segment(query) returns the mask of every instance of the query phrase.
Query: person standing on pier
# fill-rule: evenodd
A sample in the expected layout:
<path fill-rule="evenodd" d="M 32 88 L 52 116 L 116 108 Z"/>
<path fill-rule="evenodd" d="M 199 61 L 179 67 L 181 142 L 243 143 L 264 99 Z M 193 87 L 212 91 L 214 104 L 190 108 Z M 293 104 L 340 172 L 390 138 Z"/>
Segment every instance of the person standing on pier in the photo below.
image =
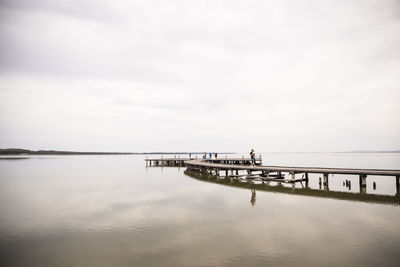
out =
<path fill-rule="evenodd" d="M 206 152 L 204 152 L 203 154 L 203 158 L 205 161 L 206 157 Z"/>
<path fill-rule="evenodd" d="M 215 153 L 215 159 L 217 159 L 217 155 L 219 154 Z"/>
<path fill-rule="evenodd" d="M 255 167 L 255 153 L 254 149 L 251 149 L 250 155 L 251 159 L 251 166 Z"/>

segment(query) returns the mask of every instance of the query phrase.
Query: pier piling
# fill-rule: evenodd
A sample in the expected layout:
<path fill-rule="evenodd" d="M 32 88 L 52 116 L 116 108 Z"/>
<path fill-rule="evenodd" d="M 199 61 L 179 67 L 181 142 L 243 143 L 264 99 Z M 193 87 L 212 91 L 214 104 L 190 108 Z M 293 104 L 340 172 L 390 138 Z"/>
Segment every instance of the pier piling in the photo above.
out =
<path fill-rule="evenodd" d="M 329 174 L 328 173 L 324 173 L 324 178 L 323 185 L 326 186 L 328 185 L 329 181 L 328 180 L 328 176 Z"/>
<path fill-rule="evenodd" d="M 367 175 L 363 174 L 360 174 L 359 176 L 359 180 L 360 188 L 362 187 L 366 187 L 366 179 Z"/>

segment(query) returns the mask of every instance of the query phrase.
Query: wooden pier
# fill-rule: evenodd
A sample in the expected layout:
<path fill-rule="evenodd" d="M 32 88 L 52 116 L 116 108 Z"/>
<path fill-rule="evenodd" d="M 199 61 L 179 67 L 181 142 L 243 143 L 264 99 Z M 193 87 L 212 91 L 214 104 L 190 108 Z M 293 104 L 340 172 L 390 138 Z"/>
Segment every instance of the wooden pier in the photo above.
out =
<path fill-rule="evenodd" d="M 241 157 L 243 158 L 219 158 L 205 159 L 203 160 L 204 162 L 222 164 L 229 164 L 242 165 L 246 165 L 250 166 L 251 164 L 251 158 L 247 158 Z M 262 160 L 261 156 L 255 158 L 255 165 L 257 166 L 261 166 L 262 164 Z"/>
<path fill-rule="evenodd" d="M 155 158 L 151 159 L 145 158 L 146 166 L 162 167 L 166 166 L 177 167 L 185 166 L 185 162 L 188 161 L 194 160 L 197 158 L 182 158 L 178 157 L 170 158 L 166 158 L 160 157 L 162 158 Z"/>
<path fill-rule="evenodd" d="M 186 161 L 196 160 L 198 159 L 197 157 L 193 158 L 182 158 L 178 157 L 170 158 L 166 158 L 160 157 L 162 158 L 150 158 L 152 159 L 147 158 L 145 159 L 147 167 L 148 166 L 184 166 Z M 243 158 L 230 158 L 224 157 L 226 158 L 212 158 L 200 159 L 204 162 L 210 163 L 225 164 L 233 164 L 243 166 L 250 166 L 251 164 L 251 159 L 242 157 Z M 255 160 L 255 165 L 257 166 L 261 166 L 262 164 L 262 158 L 258 156 Z"/>
<path fill-rule="evenodd" d="M 308 181 L 309 174 L 322 174 L 324 179 L 320 181 L 327 187 L 330 175 L 338 174 L 355 175 L 359 176 L 359 185 L 361 190 L 365 192 L 367 176 L 373 175 L 380 176 L 391 176 L 396 178 L 396 191 L 399 195 L 400 179 L 400 170 L 376 169 L 363 169 L 341 168 L 306 167 L 274 166 L 266 166 L 262 165 L 262 159 L 258 158 L 255 166 L 250 166 L 250 158 L 219 158 L 215 159 L 179 158 L 173 158 L 145 159 L 147 166 L 186 166 L 188 170 L 202 173 L 206 173 L 218 176 L 239 177 L 250 179 L 259 179 L 265 181 L 274 181 L 278 180 L 282 182 L 291 182 Z M 284 179 L 284 173 L 288 173 L 292 179 Z M 301 178 L 296 178 L 296 174 L 302 174 Z"/>

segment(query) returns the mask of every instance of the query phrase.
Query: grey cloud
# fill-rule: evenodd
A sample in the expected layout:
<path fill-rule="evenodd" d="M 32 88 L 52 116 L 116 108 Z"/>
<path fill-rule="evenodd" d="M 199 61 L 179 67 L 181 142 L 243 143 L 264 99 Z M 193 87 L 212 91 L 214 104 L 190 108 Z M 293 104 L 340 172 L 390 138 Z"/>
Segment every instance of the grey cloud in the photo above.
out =
<path fill-rule="evenodd" d="M 400 110 L 395 100 L 399 98 L 400 26 L 399 1 L 378 1 L 253 1 L 246 3 L 239 1 L 78 1 L 17 1 L 0 2 L 0 81 L 1 107 L 0 124 L 4 146 L 18 146 L 22 139 L 36 141 L 28 133 L 39 136 L 48 124 L 58 126 L 42 139 L 56 140 L 69 139 L 61 133 L 65 130 L 76 137 L 69 145 L 79 139 L 89 140 L 88 132 L 78 129 L 88 123 L 99 138 L 90 140 L 100 147 L 104 139 L 120 136 L 114 150 L 128 143 L 137 150 L 149 147 L 144 140 L 155 140 L 155 135 L 160 128 L 164 129 L 168 146 L 161 139 L 151 144 L 155 148 L 191 147 L 194 139 L 203 139 L 195 144 L 228 146 L 225 150 L 241 150 L 249 142 L 266 151 L 273 146 L 275 151 L 308 148 L 312 150 L 333 150 L 339 145 L 345 150 L 363 149 L 366 145 L 370 149 L 397 149 L 400 130 L 397 122 Z M 290 141 L 278 141 L 281 136 Z"/>
<path fill-rule="evenodd" d="M 113 4 L 113 1 L 105 1 L 83 0 L 78 3 L 71 1 L 62 1 L 40 0 L 33 0 L 29 1 L 21 0 L 2 0 L 0 3 L 0 8 L 7 10 L 20 10 L 24 12 L 31 12 L 29 11 L 44 13 L 50 13 L 58 15 L 69 16 L 75 17 L 81 19 L 88 20 L 103 21 L 101 22 L 116 20 L 118 17 L 118 9 L 123 8 L 119 5 Z"/>

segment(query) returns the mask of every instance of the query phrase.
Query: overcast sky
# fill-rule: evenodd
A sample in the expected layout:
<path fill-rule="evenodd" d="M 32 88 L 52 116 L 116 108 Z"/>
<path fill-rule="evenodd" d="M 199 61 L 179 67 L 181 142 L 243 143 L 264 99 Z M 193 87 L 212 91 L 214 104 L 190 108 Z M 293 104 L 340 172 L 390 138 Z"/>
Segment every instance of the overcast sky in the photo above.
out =
<path fill-rule="evenodd" d="M 338 151 L 366 149 L 392 150 L 400 148 L 400 0 L 381 0 L 231 1 L 178 1 L 60 0 L 0 0 L 0 148 L 18 148 L 93 151 L 246 151 L 253 147 L 260 152 L 285 151 Z"/>

